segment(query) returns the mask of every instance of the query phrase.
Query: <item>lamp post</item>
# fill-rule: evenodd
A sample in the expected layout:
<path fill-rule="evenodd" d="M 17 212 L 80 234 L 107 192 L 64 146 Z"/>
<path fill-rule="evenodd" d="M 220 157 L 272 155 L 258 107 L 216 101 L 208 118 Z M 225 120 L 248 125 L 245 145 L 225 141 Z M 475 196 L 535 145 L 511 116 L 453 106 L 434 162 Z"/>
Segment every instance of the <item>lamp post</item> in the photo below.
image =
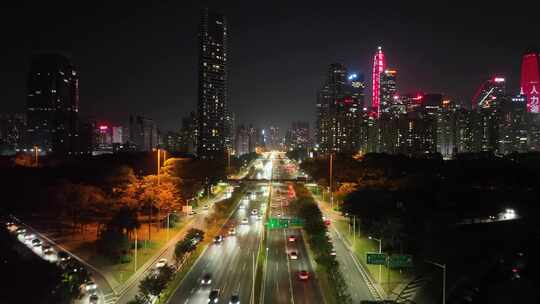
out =
<path fill-rule="evenodd" d="M 438 267 L 442 269 L 443 270 L 442 287 L 442 304 L 445 304 L 445 300 L 446 296 L 445 297 L 446 291 L 446 264 L 442 264 L 427 260 L 424 260 L 428 263 Z"/>
<path fill-rule="evenodd" d="M 38 157 L 39 153 L 38 153 L 40 150 L 37 145 L 34 146 L 35 158 L 35 166 L 37 169 L 38 165 Z"/>
<path fill-rule="evenodd" d="M 378 242 L 379 244 L 379 253 L 382 253 L 382 240 L 380 239 L 375 238 L 371 236 L 369 236 L 367 237 L 371 240 L 374 240 Z M 382 265 L 379 265 L 379 284 L 381 284 L 382 278 Z"/>
<path fill-rule="evenodd" d="M 169 236 L 170 220 L 170 215 L 175 213 L 175 211 L 171 212 L 170 211 L 167 215 L 167 240 L 169 240 Z"/>

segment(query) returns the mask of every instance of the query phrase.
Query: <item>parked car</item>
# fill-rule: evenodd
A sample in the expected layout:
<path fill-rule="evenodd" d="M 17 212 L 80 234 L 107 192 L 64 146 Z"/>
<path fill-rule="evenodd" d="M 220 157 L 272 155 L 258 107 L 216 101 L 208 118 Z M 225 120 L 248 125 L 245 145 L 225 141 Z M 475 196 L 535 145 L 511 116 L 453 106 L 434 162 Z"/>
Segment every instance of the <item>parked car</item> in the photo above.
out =
<path fill-rule="evenodd" d="M 99 302 L 99 298 L 97 294 L 92 294 L 89 299 L 89 303 L 92 304 L 97 304 Z"/>

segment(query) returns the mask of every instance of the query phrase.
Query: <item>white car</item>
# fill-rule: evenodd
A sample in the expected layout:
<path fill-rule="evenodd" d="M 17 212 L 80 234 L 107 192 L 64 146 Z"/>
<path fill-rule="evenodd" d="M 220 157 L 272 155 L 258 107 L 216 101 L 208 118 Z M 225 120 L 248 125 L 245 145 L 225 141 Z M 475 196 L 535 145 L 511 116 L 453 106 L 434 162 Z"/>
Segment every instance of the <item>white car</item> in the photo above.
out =
<path fill-rule="evenodd" d="M 28 232 L 30 233 L 26 233 L 24 236 L 24 240 L 29 242 L 34 239 L 36 238 L 35 234 Z"/>
<path fill-rule="evenodd" d="M 334 248 L 332 248 L 330 254 L 330 255 L 335 256 L 336 256 L 336 252 Z"/>
<path fill-rule="evenodd" d="M 97 284 L 91 280 L 90 280 L 85 283 L 85 290 L 88 292 L 95 291 L 97 288 Z"/>
<path fill-rule="evenodd" d="M 243 218 L 241 222 L 243 224 L 249 224 L 249 222 L 247 218 Z"/>
<path fill-rule="evenodd" d="M 235 235 L 236 233 L 236 231 L 234 227 L 232 227 L 233 228 L 230 228 L 228 233 L 230 234 L 228 235 Z"/>
<path fill-rule="evenodd" d="M 251 212 L 252 215 L 257 215 L 258 214 L 258 210 L 256 209 L 252 209 Z"/>
<path fill-rule="evenodd" d="M 289 256 L 291 260 L 297 260 L 298 258 L 298 256 L 296 252 L 294 251 L 293 251 L 289 253 Z"/>
<path fill-rule="evenodd" d="M 167 259 L 163 258 L 161 259 L 159 259 L 155 266 L 155 268 L 159 268 L 163 267 L 167 265 Z"/>

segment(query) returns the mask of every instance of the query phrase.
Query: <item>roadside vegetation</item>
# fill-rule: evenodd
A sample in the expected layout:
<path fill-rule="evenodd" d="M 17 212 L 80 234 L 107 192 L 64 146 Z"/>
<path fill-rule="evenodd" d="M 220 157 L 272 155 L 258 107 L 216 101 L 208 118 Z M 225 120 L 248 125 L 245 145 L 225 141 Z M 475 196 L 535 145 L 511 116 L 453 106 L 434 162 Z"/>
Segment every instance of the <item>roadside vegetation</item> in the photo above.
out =
<path fill-rule="evenodd" d="M 344 303 L 342 304 L 353 303 L 349 294 L 342 274 L 339 268 L 339 264 L 335 257 L 331 255 L 332 245 L 327 235 L 327 229 L 322 218 L 322 213 L 308 190 L 302 184 L 295 184 L 296 201 L 290 204 L 290 206 L 295 206 L 298 216 L 305 221 L 304 230 L 306 233 L 309 246 L 313 253 L 317 266 L 322 268 L 317 274 L 327 276 L 320 281 L 321 284 L 327 284 L 328 288 L 322 288 L 329 290 L 331 299 L 332 303 Z"/>

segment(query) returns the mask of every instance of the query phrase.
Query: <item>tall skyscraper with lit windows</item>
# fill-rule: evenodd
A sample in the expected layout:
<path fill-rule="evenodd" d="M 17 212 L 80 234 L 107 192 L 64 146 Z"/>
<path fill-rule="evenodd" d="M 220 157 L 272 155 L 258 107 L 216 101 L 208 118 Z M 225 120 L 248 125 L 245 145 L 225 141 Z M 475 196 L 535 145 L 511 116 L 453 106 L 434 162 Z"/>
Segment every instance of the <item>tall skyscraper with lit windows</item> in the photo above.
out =
<path fill-rule="evenodd" d="M 47 53 L 33 56 L 27 78 L 27 116 L 26 149 L 33 149 L 37 147 L 44 153 L 53 153 L 61 155 L 73 155 L 79 152 L 78 141 L 79 82 L 78 74 L 67 57 L 60 54 Z"/>
<path fill-rule="evenodd" d="M 540 113 L 540 100 L 539 102 L 540 94 L 540 56 L 537 50 L 532 49 L 526 52 L 523 57 L 522 61 L 521 72 L 521 94 L 525 95 L 527 104 L 527 112 L 532 113 Z"/>
<path fill-rule="evenodd" d="M 228 29 L 227 22 L 225 17 L 206 8 L 201 11 L 200 27 L 198 36 L 199 40 L 199 68 L 198 75 L 199 79 L 198 92 L 198 142 L 197 155 L 203 158 L 219 158 L 223 156 L 227 148 L 231 145 L 230 138 L 231 127 L 230 114 L 228 110 L 228 79 L 227 66 L 228 50 L 227 45 Z"/>
<path fill-rule="evenodd" d="M 377 51 L 374 57 L 373 63 L 372 78 L 372 110 L 375 116 L 379 118 L 380 112 L 381 92 L 380 88 L 381 82 L 381 76 L 384 72 L 386 68 L 386 64 L 384 54 L 382 51 L 382 47 L 379 46 Z"/>

